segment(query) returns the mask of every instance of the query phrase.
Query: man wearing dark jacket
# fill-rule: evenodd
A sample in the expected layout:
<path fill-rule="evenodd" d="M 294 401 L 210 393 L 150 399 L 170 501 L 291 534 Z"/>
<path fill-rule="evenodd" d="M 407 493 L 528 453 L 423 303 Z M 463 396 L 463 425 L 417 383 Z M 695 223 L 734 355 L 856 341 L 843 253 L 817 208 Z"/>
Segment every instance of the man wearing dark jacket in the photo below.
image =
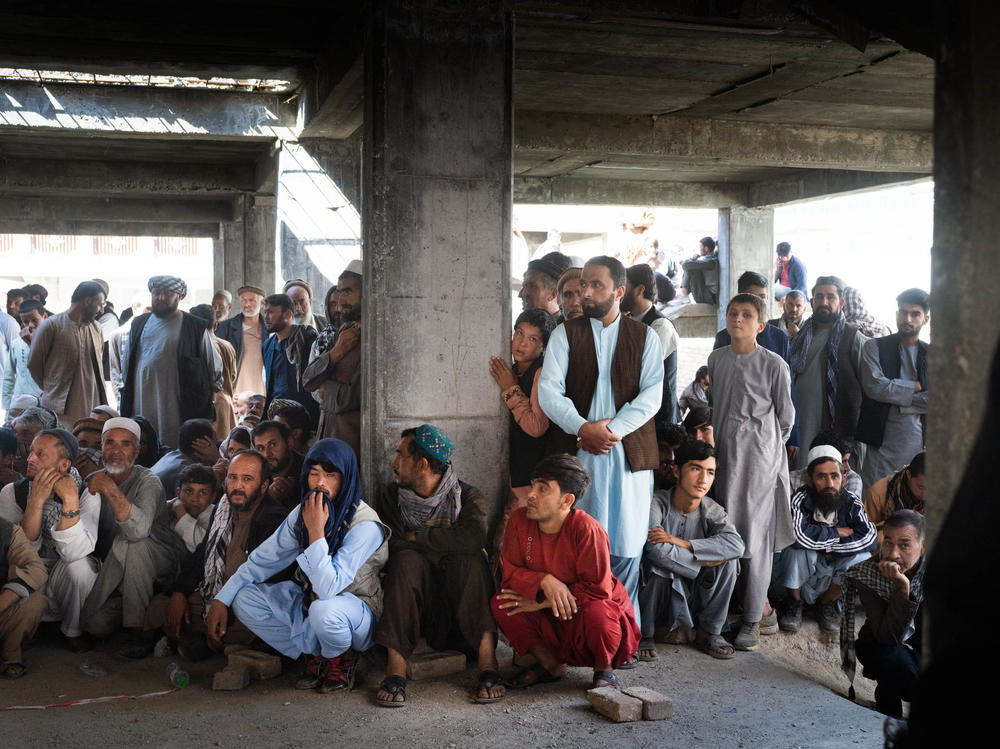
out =
<path fill-rule="evenodd" d="M 280 398 L 295 401 L 304 407 L 310 415 L 312 425 L 316 427 L 319 417 L 319 407 L 316 401 L 303 385 L 303 374 L 308 364 L 312 345 L 318 334 L 314 328 L 293 323 L 294 306 L 291 299 L 285 294 L 274 294 L 265 299 L 264 316 L 269 335 L 263 346 L 263 359 L 266 388 L 265 415 L 272 401 Z"/>
<path fill-rule="evenodd" d="M 170 639 L 180 639 L 179 651 L 187 660 L 202 660 L 211 654 L 205 638 L 204 613 L 216 593 L 247 558 L 250 552 L 270 536 L 286 517 L 288 511 L 266 494 L 272 472 L 267 461 L 260 453 L 245 451 L 235 455 L 229 465 L 226 481 L 227 493 L 217 503 L 204 538 L 193 554 L 189 555 L 182 564 L 180 575 L 163 593 L 153 598 L 147 610 L 145 626 L 147 646 L 155 642 L 161 628 Z M 237 620 L 233 619 L 227 629 L 224 642 L 228 644 L 248 644 L 254 635 Z"/>
<path fill-rule="evenodd" d="M 452 442 L 434 426 L 426 425 L 403 431 L 392 468 L 398 481 L 383 488 L 373 505 L 381 520 L 391 529 L 389 562 L 383 584 L 385 596 L 384 612 L 375 630 L 374 641 L 388 650 L 386 674 L 376 699 L 379 705 L 398 706 L 405 703 L 406 663 L 422 635 L 433 648 L 457 647 L 464 651 L 477 652 L 479 673 L 476 701 L 494 702 L 504 695 L 495 654 L 496 628 L 489 604 L 494 588 L 484 549 L 487 539 L 487 499 L 479 490 L 459 481 L 449 461 L 453 450 Z"/>
<path fill-rule="evenodd" d="M 264 393 L 264 388 L 262 350 L 267 334 L 261 310 L 263 300 L 266 295 L 262 288 L 252 285 L 246 285 L 239 288 L 237 292 L 242 311 L 227 320 L 220 322 L 216 329 L 216 336 L 229 342 L 234 348 L 237 359 L 237 376 L 233 393 Z"/>

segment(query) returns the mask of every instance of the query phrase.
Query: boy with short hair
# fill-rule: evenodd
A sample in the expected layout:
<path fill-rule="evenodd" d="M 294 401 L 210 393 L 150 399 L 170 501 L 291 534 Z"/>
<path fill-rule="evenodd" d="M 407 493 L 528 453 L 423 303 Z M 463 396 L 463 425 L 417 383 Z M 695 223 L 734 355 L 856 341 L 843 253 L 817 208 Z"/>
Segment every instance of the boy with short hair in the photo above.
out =
<path fill-rule="evenodd" d="M 765 324 L 764 303 L 759 297 L 747 293 L 734 295 L 727 307 L 726 326 L 732 345 L 714 350 L 707 361 L 713 392 L 713 421 L 718 464 L 713 495 L 724 506 L 745 544 L 743 572 L 743 622 L 733 644 L 739 650 L 756 650 L 762 623 L 772 632 L 777 632 L 776 616 L 767 600 L 773 554 L 794 542 L 785 444 L 794 423 L 794 408 L 790 394 L 790 375 L 788 365 L 777 355 L 757 345 L 756 337 Z"/>
<path fill-rule="evenodd" d="M 180 473 L 177 480 L 177 495 L 167 503 L 172 517 L 172 529 L 183 540 L 188 552 L 193 553 L 207 533 L 218 492 L 214 472 L 206 466 L 196 463 L 186 466 Z"/>

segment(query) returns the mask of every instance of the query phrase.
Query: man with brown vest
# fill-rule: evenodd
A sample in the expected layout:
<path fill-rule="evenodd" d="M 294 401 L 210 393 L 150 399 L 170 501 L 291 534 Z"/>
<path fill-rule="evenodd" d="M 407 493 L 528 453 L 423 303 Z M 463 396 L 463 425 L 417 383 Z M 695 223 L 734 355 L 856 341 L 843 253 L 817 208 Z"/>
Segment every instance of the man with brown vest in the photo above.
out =
<path fill-rule="evenodd" d="M 647 534 L 654 470 L 660 464 L 653 419 L 660 406 L 664 371 L 660 340 L 653 329 L 619 313 L 627 282 L 625 267 L 615 258 L 600 256 L 587 261 L 580 280 L 584 315 L 557 327 L 550 337 L 539 385 L 539 403 L 547 415 L 562 431 L 563 449 L 581 459 L 593 483 L 576 505 L 598 520 L 610 535 L 611 571 L 625 586 L 637 615 L 640 559 Z"/>

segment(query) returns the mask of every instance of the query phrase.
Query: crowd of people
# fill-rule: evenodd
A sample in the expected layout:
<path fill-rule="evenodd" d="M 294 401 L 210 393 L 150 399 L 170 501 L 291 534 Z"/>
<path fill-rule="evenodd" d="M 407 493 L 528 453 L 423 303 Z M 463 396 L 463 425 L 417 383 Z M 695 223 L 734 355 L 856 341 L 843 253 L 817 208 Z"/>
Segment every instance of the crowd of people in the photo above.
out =
<path fill-rule="evenodd" d="M 1 677 L 16 678 L 27 672 L 21 649 L 42 621 L 56 622 L 68 648 L 81 652 L 113 637 L 119 657 L 137 660 L 167 650 L 200 661 L 231 645 L 258 648 L 301 661 L 299 688 L 330 692 L 351 687 L 368 650 L 383 647 L 387 665 L 374 702 L 388 708 L 407 704 L 407 662 L 420 642 L 466 652 L 477 659 L 476 703 L 498 702 L 509 689 L 560 680 L 568 665 L 593 668 L 593 686 L 619 687 L 617 672 L 660 658 L 656 641 L 688 642 L 718 660 L 758 648 L 759 636 L 800 629 L 806 611 L 827 631 L 840 631 L 844 666 L 853 679 L 856 657 L 877 684 L 877 709 L 897 716 L 919 670 L 924 491 L 923 441 L 927 400 L 927 346 L 918 336 L 929 319 L 929 295 L 915 288 L 898 295 L 897 333 L 874 336 L 846 314 L 848 288 L 837 276 L 821 276 L 805 290 L 805 269 L 782 242 L 774 282 L 781 291 L 782 317 L 766 320 L 769 279 L 750 270 L 741 276 L 713 351 L 688 387 L 678 394 L 677 355 L 682 342 L 658 303 L 661 281 L 646 262 L 626 267 L 614 257 L 598 256 L 579 264 L 556 249 L 536 257 L 527 266 L 510 348 L 484 363 L 509 411 L 509 495 L 499 503 L 456 475 L 451 438 L 431 423 L 402 430 L 392 465 L 395 480 L 363 498 L 359 469 L 363 271 L 357 260 L 347 266 L 316 315 L 309 283 L 292 279 L 275 295 L 253 285 L 230 292 L 181 312 L 187 284 L 172 275 L 149 278 L 150 303 L 115 314 L 103 280 L 79 283 L 65 312 L 49 313 L 42 286 L 10 290 L 3 320 L 3 402 L 8 422 L 0 431 L 0 548 L 7 570 L 0 598 Z M 501 633 L 517 653 L 534 655 L 536 664 L 504 677 L 495 655 Z M 685 283 L 704 291 L 706 263 L 685 265 Z M 859 633 L 853 628 L 857 600 L 868 618 Z"/>

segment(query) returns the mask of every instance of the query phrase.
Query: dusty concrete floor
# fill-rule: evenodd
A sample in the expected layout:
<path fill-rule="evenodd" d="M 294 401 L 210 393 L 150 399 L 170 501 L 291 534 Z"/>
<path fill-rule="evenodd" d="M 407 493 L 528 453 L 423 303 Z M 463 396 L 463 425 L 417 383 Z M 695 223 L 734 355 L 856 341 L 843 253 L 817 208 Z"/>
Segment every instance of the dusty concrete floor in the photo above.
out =
<path fill-rule="evenodd" d="M 618 674 L 627 684 L 647 686 L 672 697 L 675 707 L 672 721 L 613 724 L 591 710 L 583 694 L 590 681 L 590 670 L 573 668 L 565 681 L 517 692 L 495 705 L 475 705 L 470 699 L 475 670 L 426 682 L 410 682 L 407 707 L 394 710 L 374 706 L 374 689 L 382 673 L 370 673 L 365 686 L 349 694 L 322 695 L 293 689 L 293 668 L 277 679 L 254 683 L 242 692 L 211 692 L 211 674 L 224 664 L 221 657 L 188 667 L 193 684 L 183 690 L 141 700 L 3 713 L 0 722 L 4 735 L 21 737 L 18 746 L 309 747 L 321 744 L 336 746 L 483 747 L 645 746 L 668 747 L 881 747 L 882 717 L 777 664 L 764 653 L 741 653 L 729 661 L 717 661 L 688 646 L 659 645 L 660 661 Z M 152 658 L 136 663 L 118 663 L 107 649 L 86 655 L 69 654 L 47 636 L 26 654 L 30 672 L 21 681 L 0 683 L 0 706 L 47 704 L 88 697 L 144 694 L 169 688 L 165 673 L 169 658 Z M 86 656 L 107 670 L 108 676 L 93 678 L 78 671 Z M 500 661 L 506 672 L 512 654 L 504 647 Z"/>

